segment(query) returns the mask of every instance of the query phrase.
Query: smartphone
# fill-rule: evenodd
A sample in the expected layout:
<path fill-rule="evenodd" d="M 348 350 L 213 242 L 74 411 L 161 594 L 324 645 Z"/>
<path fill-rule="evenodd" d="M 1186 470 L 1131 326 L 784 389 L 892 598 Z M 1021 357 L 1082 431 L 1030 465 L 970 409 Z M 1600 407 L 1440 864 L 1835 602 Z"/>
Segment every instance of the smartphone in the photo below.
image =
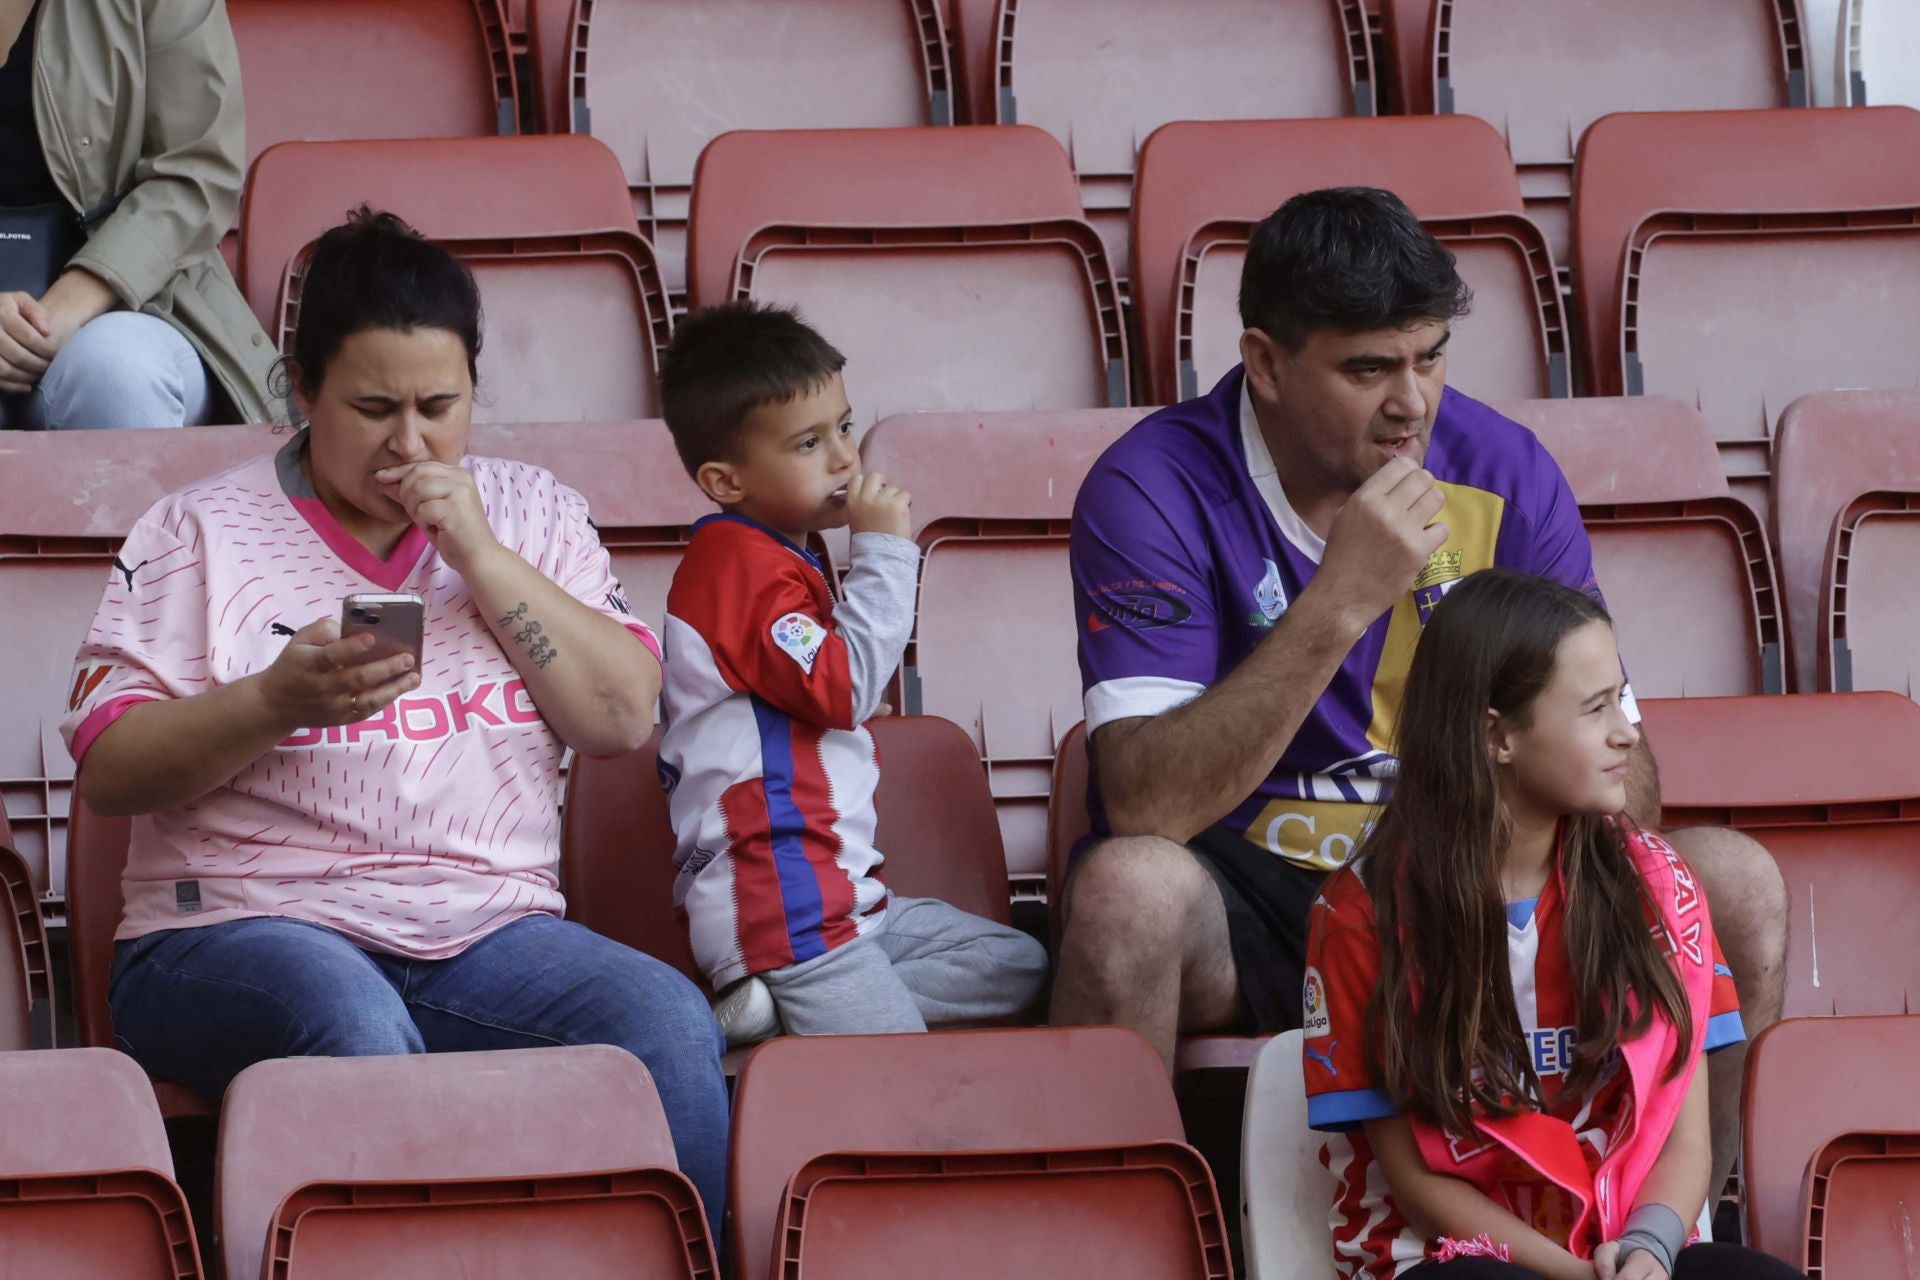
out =
<path fill-rule="evenodd" d="M 424 601 L 420 596 L 409 594 L 361 594 L 347 597 L 343 602 L 341 629 L 343 638 L 364 634 L 374 635 L 376 642 L 370 653 L 369 661 L 410 653 L 414 659 L 414 669 L 419 670 L 422 654 L 424 622 Z"/>

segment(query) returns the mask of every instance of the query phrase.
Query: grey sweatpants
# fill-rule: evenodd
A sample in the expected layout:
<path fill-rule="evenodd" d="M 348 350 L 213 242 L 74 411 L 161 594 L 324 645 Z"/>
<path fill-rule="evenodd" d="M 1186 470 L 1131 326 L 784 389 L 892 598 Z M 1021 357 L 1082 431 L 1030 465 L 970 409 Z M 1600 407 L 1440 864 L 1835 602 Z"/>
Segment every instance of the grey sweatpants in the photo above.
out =
<path fill-rule="evenodd" d="M 936 899 L 892 897 L 880 929 L 802 963 L 760 974 L 773 995 L 786 1031 L 795 1035 L 923 1032 L 930 1025 L 1003 1021 L 1022 1013 L 1038 999 L 1048 966 L 1045 947 L 1025 933 L 960 910 Z"/>

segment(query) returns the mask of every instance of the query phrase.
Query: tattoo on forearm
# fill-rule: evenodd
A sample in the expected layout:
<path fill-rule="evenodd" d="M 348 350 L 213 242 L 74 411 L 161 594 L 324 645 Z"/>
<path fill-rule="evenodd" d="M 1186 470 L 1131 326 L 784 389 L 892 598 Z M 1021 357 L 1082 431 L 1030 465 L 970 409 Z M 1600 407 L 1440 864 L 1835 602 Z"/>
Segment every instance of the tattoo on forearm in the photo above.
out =
<path fill-rule="evenodd" d="M 504 630 L 520 623 L 520 629 L 509 636 L 514 642 L 526 648 L 529 656 L 538 668 L 545 669 L 558 657 L 559 651 L 552 644 L 538 621 L 527 617 L 528 605 L 524 602 L 519 602 L 514 609 L 501 616 L 496 625 Z"/>

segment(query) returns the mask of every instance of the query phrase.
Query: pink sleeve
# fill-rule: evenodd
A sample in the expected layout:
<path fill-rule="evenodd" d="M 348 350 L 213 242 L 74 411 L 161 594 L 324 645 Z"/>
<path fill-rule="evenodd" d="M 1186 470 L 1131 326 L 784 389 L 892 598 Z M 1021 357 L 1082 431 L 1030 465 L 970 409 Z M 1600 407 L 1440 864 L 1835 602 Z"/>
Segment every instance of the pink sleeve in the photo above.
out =
<path fill-rule="evenodd" d="M 626 627 L 658 661 L 662 659 L 662 648 L 653 630 L 632 614 L 622 585 L 613 571 L 611 559 L 589 518 L 586 501 L 576 490 L 559 484 L 556 499 L 559 526 L 555 533 L 564 549 L 554 580 L 577 600 Z"/>

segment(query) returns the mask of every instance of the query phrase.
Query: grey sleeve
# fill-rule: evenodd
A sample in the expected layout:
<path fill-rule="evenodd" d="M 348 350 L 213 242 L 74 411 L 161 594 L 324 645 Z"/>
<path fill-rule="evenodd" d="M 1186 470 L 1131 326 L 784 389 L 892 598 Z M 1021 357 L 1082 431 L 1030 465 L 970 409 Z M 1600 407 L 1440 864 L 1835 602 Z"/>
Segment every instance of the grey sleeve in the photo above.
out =
<path fill-rule="evenodd" d="M 920 549 L 909 539 L 892 534 L 868 532 L 853 535 L 850 568 L 842 584 L 842 598 L 833 613 L 834 626 L 847 648 L 856 724 L 871 717 L 881 701 L 887 683 L 900 662 L 914 623 Z"/>

